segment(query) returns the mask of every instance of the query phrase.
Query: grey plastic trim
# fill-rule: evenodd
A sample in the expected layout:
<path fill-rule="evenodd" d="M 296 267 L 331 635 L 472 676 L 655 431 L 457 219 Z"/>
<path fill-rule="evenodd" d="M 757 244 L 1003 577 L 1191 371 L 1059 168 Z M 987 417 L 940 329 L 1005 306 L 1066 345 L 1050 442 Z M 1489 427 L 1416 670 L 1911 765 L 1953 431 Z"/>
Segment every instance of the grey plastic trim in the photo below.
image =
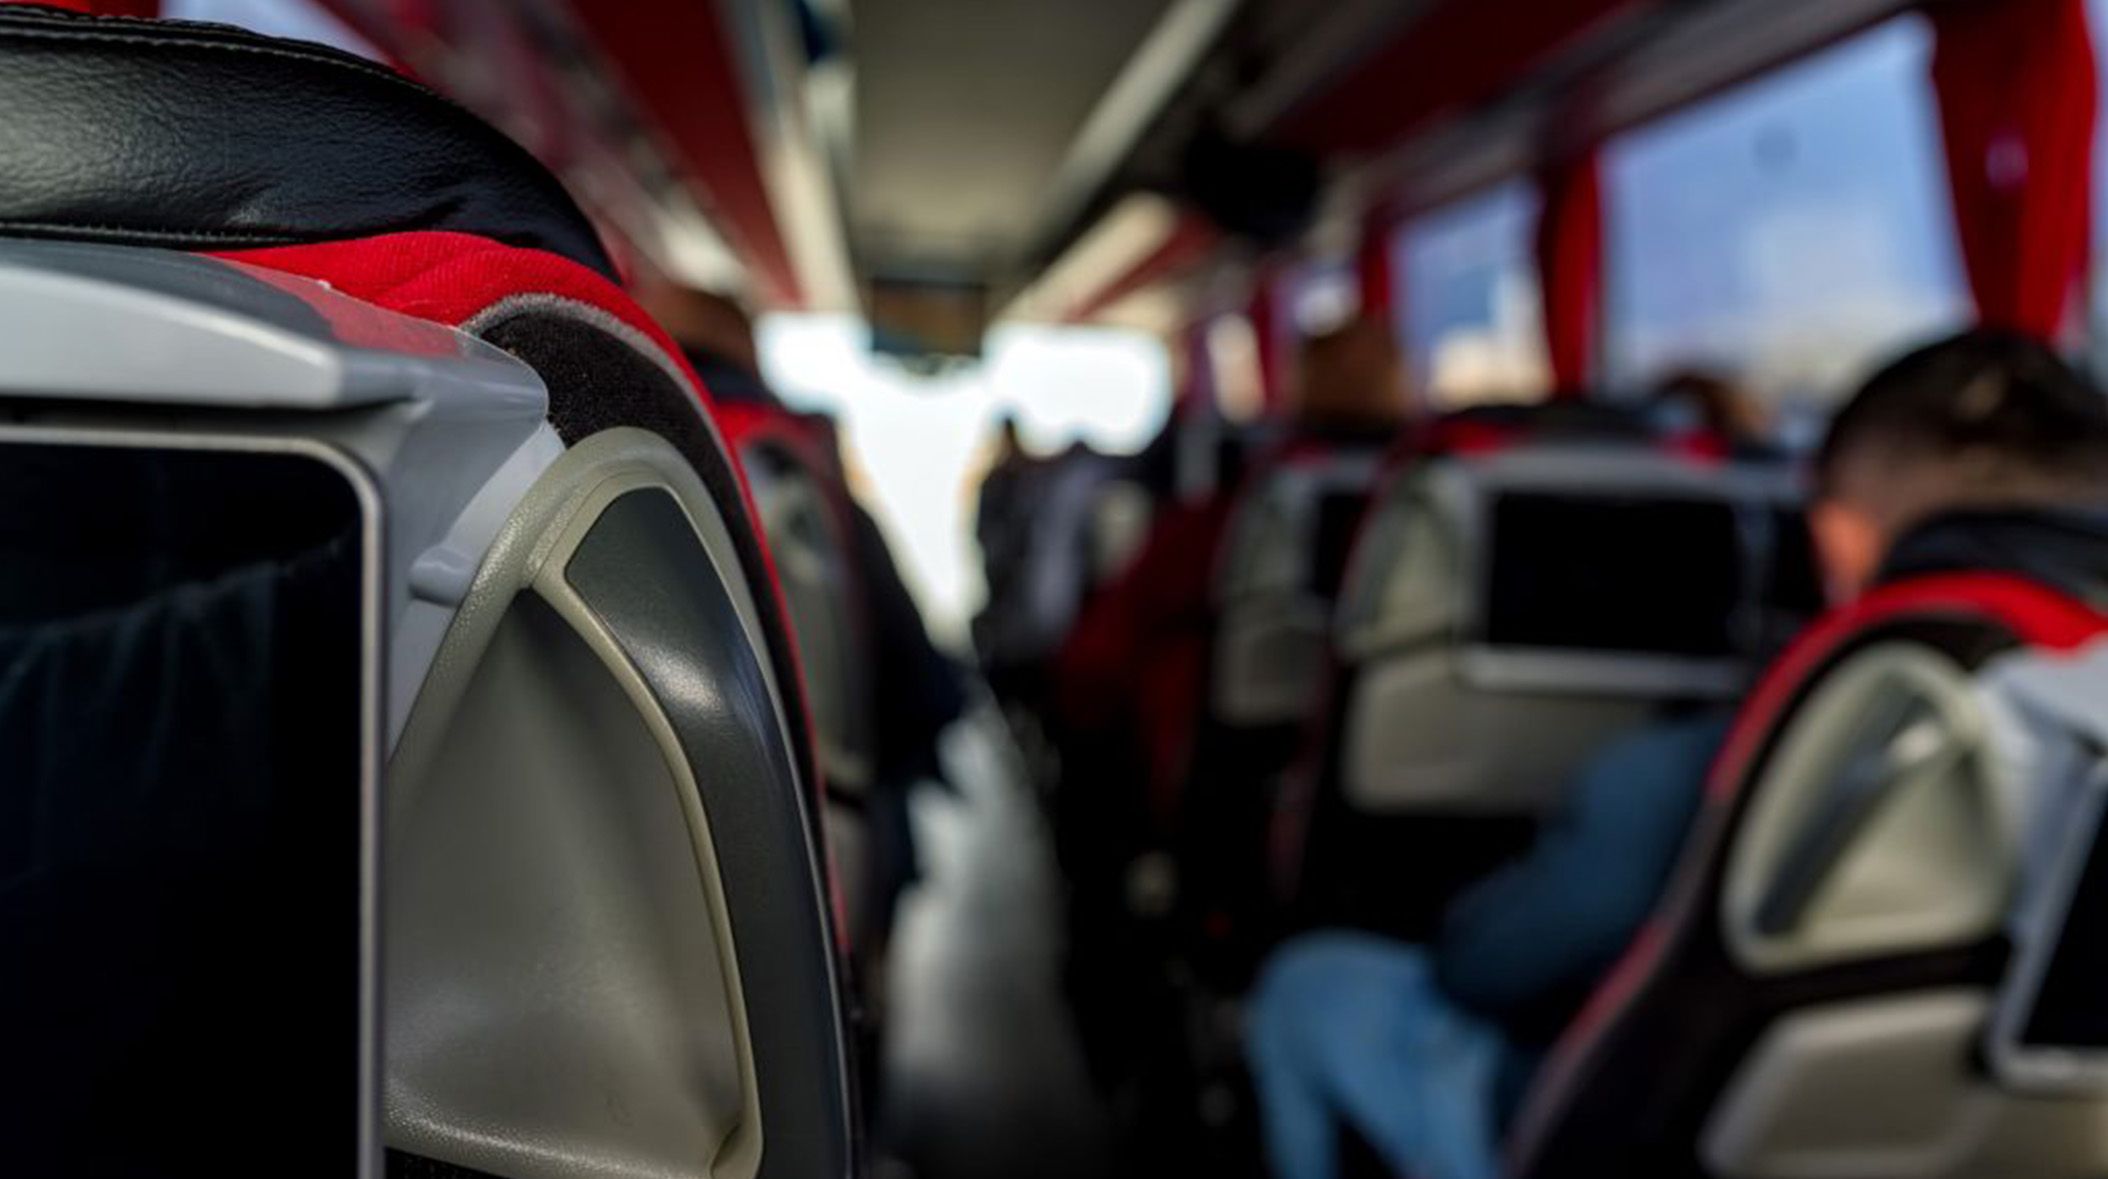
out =
<path fill-rule="evenodd" d="M 1775 735 L 1761 774 L 1745 788 L 1751 799 L 1737 825 L 1717 900 L 1722 939 L 1731 957 L 1744 972 L 1762 977 L 1893 954 L 1970 944 L 1997 932 L 2014 896 L 2019 843 L 2013 821 L 1996 803 L 2001 788 L 1984 756 L 1985 714 L 1965 670 L 1932 647 L 1892 640 L 1863 648 L 1827 674 Z M 1852 779 L 1872 748 L 1875 761 L 1874 795 L 1865 809 L 1834 806 L 1841 779 Z M 1819 853 L 1821 872 L 1805 896 L 1779 896 L 1782 879 Z M 1847 823 L 1850 839 L 1833 848 L 1817 824 Z M 1791 911 L 1792 922 L 1766 925 L 1768 907 Z M 1896 699 L 1910 701 L 1905 727 L 1894 729 Z"/>
<path fill-rule="evenodd" d="M 385 311 L 316 282 L 256 271 L 237 263 L 171 251 L 63 242 L 0 240 L 0 394 L 193 406 L 330 410 L 418 397 L 438 400 L 460 389 L 508 388 L 522 396 L 540 396 L 540 382 L 502 351 L 447 327 Z"/>
<path fill-rule="evenodd" d="M 700 870 L 710 890 L 718 943 L 726 952 L 725 983 L 743 1082 L 741 1129 L 711 1168 L 713 1175 L 752 1176 L 766 1163 L 767 1128 L 749 1035 L 745 980 L 736 967 L 739 951 L 722 893 L 717 846 L 699 802 L 702 786 L 659 699 L 607 630 L 570 588 L 562 571 L 605 508 L 626 495 L 646 489 L 676 500 L 719 574 L 749 649 L 764 651 L 758 608 L 740 566 L 732 534 L 697 473 L 669 443 L 649 431 L 622 427 L 593 435 L 565 452 L 522 499 L 492 544 L 427 677 L 389 767 L 392 814 L 410 814 L 430 779 L 450 724 L 516 598 L 529 592 L 546 599 L 597 652 L 650 724 L 679 783 L 698 804 L 689 818 Z M 519 1170 L 517 1148 L 477 1126 L 434 1126 L 426 1109 L 401 1105 L 398 1079 L 390 1076 L 388 1113 L 390 1140 L 398 1147 L 463 1165 Z M 844 1063 L 833 1089 L 843 1111 L 849 1106 L 845 1040 L 839 1009 L 830 1012 L 824 1027 Z M 774 712 L 778 742 L 789 741 L 782 691 L 766 658 L 756 663 Z M 819 887 L 818 855 L 800 830 L 815 888 Z M 840 993 L 831 953 L 824 956 L 830 994 Z M 802 809 L 809 788 L 801 782 L 794 794 Z"/>
<path fill-rule="evenodd" d="M 1492 647 L 1473 644 L 1459 649 L 1459 674 L 1466 685 L 1488 691 L 1665 697 L 1733 698 L 1747 687 L 1748 668 L 1738 661 L 1639 656 L 1617 653 L 1598 653 L 1515 647 Z"/>
<path fill-rule="evenodd" d="M 384 599 L 388 622 L 389 744 L 399 739 L 411 697 L 485 548 L 516 500 L 562 449 L 545 423 L 549 401 L 540 377 L 522 362 L 464 332 L 375 307 L 315 281 L 172 251 L 63 242 L 0 240 L 0 403 L 26 422 L 59 427 L 321 438 L 358 458 L 377 479 L 387 511 Z"/>
<path fill-rule="evenodd" d="M 1874 712 L 1860 723 L 1859 745 L 1840 769 L 1808 819 L 1798 828 L 1777 864 L 1774 877 L 1757 904 L 1751 923 L 1765 937 L 1785 937 L 1797 929 L 1817 894 L 1831 878 L 1845 852 L 1865 830 L 1890 788 L 1914 766 L 1898 757 L 1906 735 L 1914 729 L 1940 737 L 1932 710 L 1923 700 L 1912 697 L 1892 697 L 1874 701 Z M 1952 743 L 1940 738 L 1932 749 L 1916 749 L 1925 741 L 1911 740 L 1913 760 L 1952 752 Z"/>
<path fill-rule="evenodd" d="M 1979 1156 L 2001 1113 L 1997 1098 L 1968 1075 L 1964 1045 L 1984 1017 L 1985 995 L 1964 988 L 1877 996 L 1789 1011 L 1764 1031 L 1732 1073 L 1701 1131 L 1697 1148 L 1712 1173 L 1733 1179 L 1902 1179 L 1906 1177 L 1987 1175 Z"/>
<path fill-rule="evenodd" d="M 383 500 L 372 473 L 356 457 L 326 442 L 305 438 L 280 438 L 142 430 L 99 430 L 0 424 L 0 442 L 93 447 L 186 450 L 281 454 L 310 459 L 333 470 L 351 486 L 364 520 L 361 548 L 362 602 L 362 669 L 360 726 L 365 733 L 359 770 L 361 873 L 357 935 L 360 947 L 357 1142 L 356 1174 L 365 1179 L 380 1179 L 382 1154 L 379 1129 L 381 1058 L 379 891 L 382 814 L 381 760 L 384 681 L 381 672 L 385 627 L 382 611 Z"/>
<path fill-rule="evenodd" d="M 399 740 L 421 684 L 458 609 L 467 596 L 485 553 L 516 505 L 565 448 L 553 428 L 545 424 L 531 434 L 470 498 L 441 538 L 415 556 L 405 574 L 407 592 L 397 618 L 389 664 L 391 689 L 387 731 L 390 748 Z"/>
<path fill-rule="evenodd" d="M 785 740 L 757 735 L 755 726 L 775 723 L 760 648 L 733 637 L 740 623 L 720 570 L 710 564 L 679 504 L 665 492 L 639 489 L 610 502 L 564 567 L 563 576 L 641 675 L 663 710 L 690 762 L 712 835 L 741 978 L 768 980 L 768 985 L 745 990 L 747 1032 L 761 1115 L 778 1128 L 762 1150 L 760 1175 L 767 1179 L 846 1174 L 849 1144 L 830 1131 L 848 1125 L 848 1104 L 841 1086 L 843 1055 L 825 910 L 828 894 L 810 844 L 802 790 Z M 718 669 L 726 679 L 713 684 L 696 679 L 696 663 Z"/>

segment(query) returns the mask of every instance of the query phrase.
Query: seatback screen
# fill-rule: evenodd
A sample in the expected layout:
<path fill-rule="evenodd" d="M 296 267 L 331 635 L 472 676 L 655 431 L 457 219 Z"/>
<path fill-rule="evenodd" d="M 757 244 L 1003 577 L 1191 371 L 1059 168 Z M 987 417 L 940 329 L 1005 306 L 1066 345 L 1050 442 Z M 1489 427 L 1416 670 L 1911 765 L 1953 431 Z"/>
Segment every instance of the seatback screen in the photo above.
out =
<path fill-rule="evenodd" d="M 9 1173 L 215 1177 L 270 1169 L 324 1176 L 356 1175 L 360 1139 L 363 821 L 370 723 L 364 715 L 366 521 L 350 477 L 323 461 L 291 454 L 0 442 L 0 1071 L 0 1137 Z"/>
<path fill-rule="evenodd" d="M 1491 645 L 1575 651 L 1615 652 L 1689 658 L 1726 658 L 1740 654 L 1733 629 L 1746 594 L 1744 549 L 1733 506 L 1717 500 L 1505 492 L 1491 503 L 1492 550 L 1484 595 L 1482 638 Z"/>

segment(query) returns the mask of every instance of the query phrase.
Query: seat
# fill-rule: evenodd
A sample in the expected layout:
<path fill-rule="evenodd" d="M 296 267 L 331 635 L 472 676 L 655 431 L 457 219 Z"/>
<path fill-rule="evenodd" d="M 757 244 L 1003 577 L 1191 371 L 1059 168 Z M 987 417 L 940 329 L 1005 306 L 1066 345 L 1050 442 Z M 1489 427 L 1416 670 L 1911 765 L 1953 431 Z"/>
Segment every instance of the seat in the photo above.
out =
<path fill-rule="evenodd" d="M 873 706 L 876 689 L 870 627 L 854 553 L 854 523 L 847 482 L 841 470 L 831 422 L 771 404 L 728 405 L 719 411 L 726 439 L 740 457 L 783 592 L 788 618 L 798 645 L 805 692 L 827 796 L 825 822 L 853 950 L 867 941 L 872 864 L 867 809 L 876 760 Z"/>
<path fill-rule="evenodd" d="M 1745 704 L 1711 781 L 1707 806 L 1666 897 L 1625 959 L 1553 1051 L 1518 1119 L 1511 1157 L 1516 1175 L 1914 1176 L 2097 1175 L 2108 1161 L 2108 1075 L 2099 1068 L 2104 1012 L 2096 934 L 2083 924 L 2101 905 L 2102 695 L 2094 688 L 2108 672 L 2099 544 L 2059 578 L 2039 572 L 2061 526 L 2013 517 L 1961 516 L 1937 522 L 1904 543 L 1887 585 L 1815 626 L 1780 657 Z M 1984 556 L 2025 552 L 2026 570 Z"/>
<path fill-rule="evenodd" d="M 1216 590 L 1218 620 L 1212 660 L 1210 713 L 1217 722 L 1234 730 L 1295 729 L 1307 716 L 1326 662 L 1332 604 L 1343 579 L 1349 547 L 1382 462 L 1382 444 L 1308 445 L 1295 447 L 1257 473 L 1238 498 L 1219 559 Z"/>
<path fill-rule="evenodd" d="M 811 755 L 791 639 L 739 478 L 700 384 L 665 335 L 617 288 L 591 223 L 526 153 L 435 94 L 357 58 L 235 30 L 0 7 L 0 222 L 1 448 L 77 447 L 82 470 L 142 447 L 157 455 L 212 454 L 234 481 L 251 453 L 292 453 L 334 471 L 363 525 L 344 534 L 371 574 L 361 673 L 318 662 L 297 687 L 371 722 L 364 856 L 345 943 L 358 951 L 328 994 L 379 997 L 362 1011 L 368 1073 L 339 1085 L 341 1125 L 377 1129 L 391 1174 L 704 1175 L 848 1176 L 856 1166 L 850 1075 Z M 321 897 L 262 895 L 281 924 L 332 911 Z M 101 564 L 59 561 L 84 586 L 107 580 Z M 31 742 L 94 740 L 80 729 L 28 730 Z M 86 507 L 61 500 L 43 509 L 71 520 Z"/>
<path fill-rule="evenodd" d="M 1688 458 L 1649 436 L 1577 437 L 1554 429 L 1444 453 L 1402 455 L 1356 546 L 1334 638 L 1337 663 L 1311 752 L 1294 773 L 1278 820 L 1276 877 L 1306 921 L 1345 921 L 1423 937 L 1458 888 L 1522 847 L 1573 767 L 1607 740 L 1662 710 L 1732 700 L 1761 650 L 1813 611 L 1817 597 L 1793 483 L 1782 469 Z"/>
<path fill-rule="evenodd" d="M 344 240 L 408 231 L 458 232 L 555 253 L 612 278 L 615 272 L 594 230 L 554 177 L 517 144 L 442 96 L 371 62 L 319 45 L 265 38 L 226 26 L 82 17 L 56 10 L 9 7 L 0 21 L 0 66 L 11 108 L 0 146 L 9 166 L 0 182 L 0 227 L 7 235 L 210 250 Z"/>
<path fill-rule="evenodd" d="M 1215 564 L 1205 669 L 1205 691 L 1183 788 L 1167 812 L 1176 859 L 1180 905 L 1192 924 L 1194 961 L 1213 979 L 1237 987 L 1264 938 L 1259 920 L 1266 898 L 1262 865 L 1273 781 L 1297 754 L 1305 726 L 1317 707 L 1330 661 L 1331 618 L 1351 543 L 1368 503 L 1388 439 L 1293 439 L 1260 464 L 1234 498 Z"/>

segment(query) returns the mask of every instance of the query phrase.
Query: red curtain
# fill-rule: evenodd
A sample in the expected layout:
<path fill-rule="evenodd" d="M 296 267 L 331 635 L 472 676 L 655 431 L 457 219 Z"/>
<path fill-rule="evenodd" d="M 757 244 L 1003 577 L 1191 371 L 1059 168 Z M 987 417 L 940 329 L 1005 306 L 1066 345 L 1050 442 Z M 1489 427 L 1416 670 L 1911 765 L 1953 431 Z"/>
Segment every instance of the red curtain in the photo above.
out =
<path fill-rule="evenodd" d="M 1932 77 L 1939 105 L 1958 240 L 1981 322 L 2052 339 L 2064 327 L 2075 289 L 2087 266 L 2090 242 L 2091 170 L 2097 95 L 2096 68 L 2083 0 L 1975 0 L 1932 9 L 1936 40 Z"/>
<path fill-rule="evenodd" d="M 94 15 L 154 18 L 159 16 L 160 0 L 0 0 L 0 5 L 11 3 L 35 3 Z"/>
<path fill-rule="evenodd" d="M 1595 152 L 1590 151 L 1554 163 L 1541 176 L 1542 205 L 1535 244 L 1543 304 L 1543 326 L 1555 398 L 1583 395 L 1592 372 L 1599 314 L 1602 263 L 1601 200 Z"/>
<path fill-rule="evenodd" d="M 1211 409 L 1217 406 L 1214 369 L 1210 343 L 1211 319 L 1204 317 L 1191 322 L 1183 329 L 1181 343 L 1185 366 L 1184 379 L 1175 396 L 1175 402 L 1181 409 Z"/>
<path fill-rule="evenodd" d="M 1251 299 L 1247 309 L 1247 317 L 1254 339 L 1263 412 L 1271 413 L 1281 407 L 1285 398 L 1282 346 L 1282 325 L 1278 305 L 1277 276 L 1271 267 L 1265 267 L 1256 275 Z"/>
<path fill-rule="evenodd" d="M 1380 211 L 1364 219 L 1361 238 L 1356 257 L 1356 276 L 1361 313 L 1369 317 L 1391 316 L 1395 311 L 1397 296 L 1394 252 L 1395 224 Z"/>

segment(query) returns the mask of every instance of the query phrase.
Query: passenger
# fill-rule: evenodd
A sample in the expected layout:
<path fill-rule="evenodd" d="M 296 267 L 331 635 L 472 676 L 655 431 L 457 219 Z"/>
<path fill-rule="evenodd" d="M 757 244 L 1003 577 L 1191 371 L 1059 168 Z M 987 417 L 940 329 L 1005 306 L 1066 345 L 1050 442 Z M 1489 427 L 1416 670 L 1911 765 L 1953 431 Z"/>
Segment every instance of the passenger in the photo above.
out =
<path fill-rule="evenodd" d="M 1271 956 L 1253 996 L 1248 1042 L 1271 1162 L 1281 1179 L 1324 1179 L 1335 1174 L 1340 1125 L 1352 1125 L 1395 1171 L 1428 1179 L 1489 1179 L 1497 1173 L 1499 1129 L 1543 1051 L 1637 931 L 1664 887 L 1701 800 L 1703 779 L 1727 728 L 1726 718 L 1716 714 L 1669 721 L 1614 743 L 1581 768 L 1569 783 L 1564 811 L 1523 858 L 1489 877 L 1453 904 L 1435 946 L 1410 945 L 1363 933 L 1324 930 L 1294 939 Z M 1809 516 L 1832 598 L 1849 601 L 1874 583 L 1899 538 L 1933 516 L 1960 510 L 2097 506 L 2108 499 L 2108 402 L 2046 347 L 2016 336 L 1972 331 L 1912 353 L 1876 375 L 1835 417 L 1817 460 L 1818 490 Z"/>
<path fill-rule="evenodd" d="M 1727 446 L 1736 456 L 1767 457 L 1777 454 L 1770 421 L 1762 406 L 1741 387 L 1719 373 L 1693 368 L 1673 373 L 1658 386 L 1652 401 L 1663 410 L 1690 415 L 1695 424 Z"/>
<path fill-rule="evenodd" d="M 640 301 L 674 339 L 717 403 L 781 408 L 781 401 L 762 379 L 751 316 L 737 300 L 721 294 L 663 283 L 640 289 Z"/>
<path fill-rule="evenodd" d="M 1401 353 L 1393 329 L 1384 319 L 1356 318 L 1331 331 L 1310 337 L 1304 344 L 1289 416 L 1291 435 L 1304 438 L 1352 442 L 1365 440 L 1388 441 L 1409 422 L 1414 408 L 1406 387 Z"/>
<path fill-rule="evenodd" d="M 1006 632 L 1021 625 L 1013 616 L 1030 613 L 1030 580 L 1034 567 L 1032 513 L 1038 484 L 1044 482 L 1037 462 L 1023 446 L 1016 417 L 1006 413 L 999 421 L 992 459 L 979 489 L 974 520 L 975 537 L 981 553 L 987 595 L 985 607 L 973 621 L 973 636 L 985 678 L 999 700 L 1030 709 L 1040 706 L 1038 650 L 1022 657 L 1014 649 L 1022 645 Z"/>

